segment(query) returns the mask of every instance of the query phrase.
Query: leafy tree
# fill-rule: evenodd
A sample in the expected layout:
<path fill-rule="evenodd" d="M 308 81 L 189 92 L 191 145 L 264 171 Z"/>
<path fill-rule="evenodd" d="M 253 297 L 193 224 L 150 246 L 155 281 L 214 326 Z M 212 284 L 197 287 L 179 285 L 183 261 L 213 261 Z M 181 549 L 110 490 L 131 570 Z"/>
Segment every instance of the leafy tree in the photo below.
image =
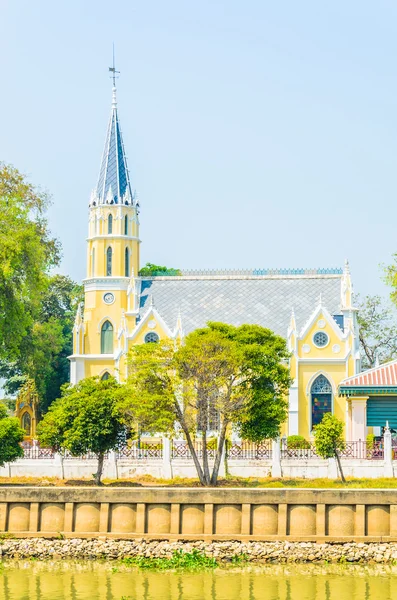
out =
<path fill-rule="evenodd" d="M 7 462 L 11 462 L 23 456 L 23 450 L 20 444 L 24 438 L 24 431 L 20 426 L 18 420 L 14 417 L 9 417 L 5 405 L 0 403 L 0 466 L 3 466 Z"/>
<path fill-rule="evenodd" d="M 326 413 L 323 417 L 321 422 L 314 427 L 314 432 L 316 452 L 324 459 L 331 458 L 335 458 L 338 466 L 342 481 L 345 482 L 345 478 L 342 469 L 339 452 L 344 450 L 345 446 L 345 442 L 343 438 L 343 422 L 330 413 Z"/>
<path fill-rule="evenodd" d="M 82 298 L 82 287 L 73 282 L 69 277 L 57 274 L 48 279 L 47 288 L 43 293 L 41 307 L 36 319 L 29 328 L 19 347 L 19 357 L 13 361 L 0 361 L 0 376 L 5 378 L 4 388 L 8 394 L 15 394 L 29 378 L 33 379 L 39 395 L 41 412 L 45 412 L 51 402 L 60 396 L 61 386 L 69 380 L 69 363 L 68 356 L 73 352 L 73 336 L 72 332 L 77 305 Z"/>
<path fill-rule="evenodd" d="M 291 435 L 287 437 L 287 448 L 290 449 L 310 449 L 310 442 L 306 440 L 303 436 L 297 435 Z"/>
<path fill-rule="evenodd" d="M 113 377 L 103 380 L 94 377 L 81 380 L 76 386 L 66 385 L 62 387 L 62 397 L 54 402 L 38 425 L 38 439 L 43 446 L 51 447 L 57 450 L 64 449 L 69 450 L 73 456 L 78 456 L 88 452 L 93 452 L 98 460 L 97 472 L 94 476 L 96 482 L 99 486 L 102 475 L 105 453 L 117 447 L 120 437 L 124 431 L 118 408 L 118 400 L 120 393 L 120 386 Z"/>
<path fill-rule="evenodd" d="M 285 399 L 291 381 L 288 368 L 285 363 L 289 356 L 284 340 L 267 329 L 254 325 L 233 326 L 220 323 L 209 323 L 207 327 L 194 331 L 187 336 L 183 345 L 176 349 L 170 340 L 132 347 L 129 359 L 129 377 L 122 407 L 128 421 L 136 423 L 142 431 L 172 432 L 176 424 L 183 430 L 200 480 L 203 485 L 216 484 L 227 430 L 232 422 L 245 439 L 256 441 L 279 435 L 280 425 L 286 418 L 287 404 Z M 211 428 L 211 420 L 215 412 L 219 415 L 220 425 L 219 438 L 212 475 L 209 468 L 207 431 Z M 198 429 L 202 439 L 202 455 L 201 462 L 193 441 Z"/>
<path fill-rule="evenodd" d="M 51 237 L 45 216 L 49 201 L 46 194 L 36 189 L 13 167 L 0 163 L 0 358 L 9 360 L 18 356 L 20 344 L 33 322 L 40 308 L 42 295 L 47 286 L 47 276 L 50 268 L 58 263 L 60 255 L 58 242 Z"/>
<path fill-rule="evenodd" d="M 146 263 L 146 264 L 139 272 L 139 276 L 147 277 L 164 274 L 164 275 L 171 274 L 176 276 L 181 274 L 181 270 L 173 268 L 169 268 L 165 266 L 161 266 L 150 263 Z"/>
<path fill-rule="evenodd" d="M 358 295 L 356 302 L 358 309 L 359 340 L 362 352 L 362 364 L 363 368 L 371 368 L 375 366 L 377 361 L 383 363 L 393 359 L 397 356 L 397 323 L 395 317 L 394 310 L 384 302 L 380 296 L 367 296 L 362 300 Z"/>

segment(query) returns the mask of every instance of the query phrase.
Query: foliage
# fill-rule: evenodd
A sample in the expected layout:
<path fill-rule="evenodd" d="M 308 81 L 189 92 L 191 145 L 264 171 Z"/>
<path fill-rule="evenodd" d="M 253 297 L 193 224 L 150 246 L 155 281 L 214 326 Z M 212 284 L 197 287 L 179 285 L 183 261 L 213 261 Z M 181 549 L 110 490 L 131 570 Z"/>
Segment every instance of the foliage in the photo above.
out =
<path fill-rule="evenodd" d="M 11 360 L 17 357 L 22 340 L 32 325 L 41 305 L 42 294 L 46 288 L 49 269 L 58 263 L 60 256 L 59 244 L 50 234 L 45 216 L 49 201 L 48 196 L 35 188 L 13 167 L 0 163 L 0 359 Z"/>
<path fill-rule="evenodd" d="M 227 428 L 232 423 L 238 428 L 243 438 L 254 441 L 275 437 L 279 434 L 281 423 L 286 419 L 287 403 L 285 399 L 290 383 L 289 370 L 285 363 L 289 356 L 284 340 L 268 330 L 256 325 L 245 325 L 236 327 L 220 323 L 209 323 L 206 328 L 196 330 L 188 335 L 183 346 L 176 348 L 170 340 L 133 347 L 129 357 L 129 377 L 122 407 L 128 424 L 137 423 L 141 431 L 173 432 L 176 422 L 180 426 L 186 438 L 199 478 L 203 485 L 216 484 Z M 207 432 L 214 414 L 219 414 L 220 432 L 212 475 L 209 470 Z M 201 463 L 198 457 L 193 441 L 198 429 L 201 436 L 203 449 Z"/>
<path fill-rule="evenodd" d="M 171 275 L 176 276 L 181 275 L 181 270 L 173 268 L 169 268 L 165 266 L 161 266 L 150 263 L 146 263 L 146 265 L 139 271 L 139 275 L 143 277 L 147 277 L 159 275 L 163 274 L 166 275 Z"/>
<path fill-rule="evenodd" d="M 375 445 L 376 437 L 374 434 L 368 434 L 366 438 L 366 443 L 368 448 L 372 448 Z"/>
<path fill-rule="evenodd" d="M 367 296 L 362 300 L 358 295 L 356 298 L 356 305 L 359 310 L 358 314 L 359 336 L 362 358 L 362 366 L 364 369 L 374 367 L 377 361 L 383 363 L 393 359 L 397 356 L 397 322 L 395 316 L 395 312 L 391 306 L 386 305 L 380 296 Z"/>
<path fill-rule="evenodd" d="M 178 570 L 180 569 L 192 571 L 205 568 L 214 568 L 218 565 L 215 558 L 207 556 L 195 548 L 190 552 L 184 552 L 182 549 L 174 551 L 171 557 L 162 557 L 130 556 L 120 559 L 121 564 L 129 566 L 135 566 L 145 570 Z"/>
<path fill-rule="evenodd" d="M 58 449 L 68 449 L 74 457 L 92 451 L 98 458 L 98 468 L 95 477 L 96 483 L 100 483 L 102 473 L 104 456 L 106 452 L 117 447 L 119 439 L 124 430 L 117 407 L 120 393 L 120 386 L 114 378 L 103 380 L 95 377 L 81 380 L 76 386 L 66 385 L 62 387 L 62 397 L 54 402 L 38 426 L 38 437 L 41 445 Z"/>
<path fill-rule="evenodd" d="M 343 436 L 343 422 L 330 413 L 326 413 L 323 417 L 321 422 L 314 427 L 315 446 L 317 454 L 325 459 L 330 458 L 335 458 L 338 465 L 342 481 L 344 482 L 345 480 L 342 469 L 339 455 L 339 451 L 345 450 L 345 442 Z"/>
<path fill-rule="evenodd" d="M 7 462 L 11 462 L 23 456 L 23 450 L 20 444 L 24 438 L 24 432 L 16 418 L 8 416 L 6 407 L 2 404 L 0 404 L 0 466 L 3 466 Z"/>
<path fill-rule="evenodd" d="M 69 380 L 69 363 L 68 356 L 73 352 L 73 328 L 75 312 L 83 294 L 82 288 L 66 276 L 56 275 L 48 279 L 46 289 L 43 293 L 41 306 L 36 319 L 28 329 L 26 334 L 20 345 L 18 358 L 12 362 L 6 361 L 0 362 L 0 375 L 6 379 L 4 387 L 7 393 L 16 393 L 29 377 L 34 380 L 40 399 L 40 408 L 43 413 L 53 401 L 60 396 L 61 386 Z"/>
<path fill-rule="evenodd" d="M 296 435 L 292 435 L 287 437 L 287 445 L 288 449 L 310 449 L 310 442 L 303 437 L 304 436 Z"/>

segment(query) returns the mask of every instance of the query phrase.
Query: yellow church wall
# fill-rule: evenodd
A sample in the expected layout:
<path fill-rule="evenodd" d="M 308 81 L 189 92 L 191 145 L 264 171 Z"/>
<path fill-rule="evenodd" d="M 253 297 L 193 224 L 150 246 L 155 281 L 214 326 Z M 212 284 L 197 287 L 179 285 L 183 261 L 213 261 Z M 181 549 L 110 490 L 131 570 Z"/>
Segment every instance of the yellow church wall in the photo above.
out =
<path fill-rule="evenodd" d="M 134 339 L 130 341 L 130 345 L 136 345 L 145 343 L 144 339 L 146 334 L 152 332 L 156 333 L 160 339 L 164 339 L 169 337 L 169 333 L 156 321 L 156 327 L 152 328 L 148 327 L 148 323 L 152 320 L 155 320 L 149 318 L 148 322 L 143 325 L 141 330 L 138 333 Z"/>
<path fill-rule="evenodd" d="M 298 353 L 300 357 L 306 357 L 310 354 L 310 359 L 311 358 L 336 358 L 343 355 L 345 351 L 345 343 L 342 339 L 342 333 L 338 335 L 325 316 L 321 313 L 316 319 L 314 324 L 310 327 L 307 333 L 298 343 Z M 318 348 L 313 341 L 313 335 L 318 332 L 323 332 L 327 334 L 329 339 L 328 344 L 324 347 Z M 302 350 L 304 345 L 310 345 L 310 353 L 307 353 Z M 332 349 L 334 345 L 340 345 L 340 351 L 335 353 Z M 319 327 L 319 321 L 325 321 L 325 326 Z"/>
<path fill-rule="evenodd" d="M 112 375 L 115 375 L 114 361 L 109 362 L 109 359 L 96 359 L 94 360 L 88 358 L 85 362 L 85 377 L 102 376 L 106 370 Z"/>
<path fill-rule="evenodd" d="M 299 364 L 299 373 L 298 396 L 299 400 L 298 417 L 299 434 L 308 439 L 311 432 L 311 398 L 310 387 L 317 375 L 321 374 L 325 375 L 330 382 L 333 388 L 333 414 L 338 418 L 345 422 L 346 399 L 336 395 L 339 383 L 346 377 L 346 366 L 345 362 L 322 363 L 318 362 L 314 363 L 306 362 Z"/>

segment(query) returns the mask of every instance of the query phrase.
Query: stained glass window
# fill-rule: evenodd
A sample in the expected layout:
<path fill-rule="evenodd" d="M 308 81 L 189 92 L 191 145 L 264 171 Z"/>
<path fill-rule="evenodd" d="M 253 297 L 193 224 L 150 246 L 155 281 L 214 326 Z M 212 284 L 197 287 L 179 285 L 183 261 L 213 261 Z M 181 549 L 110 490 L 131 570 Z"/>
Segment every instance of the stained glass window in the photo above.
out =
<path fill-rule="evenodd" d="M 311 403 L 312 413 L 311 417 L 312 423 L 312 427 L 320 423 L 325 413 L 332 412 L 332 387 L 328 379 L 323 375 L 319 375 L 312 384 L 311 391 Z"/>
<path fill-rule="evenodd" d="M 313 337 L 314 344 L 319 347 L 323 347 L 327 345 L 328 343 L 328 335 L 324 332 L 319 331 L 321 332 L 316 332 Z"/>
<path fill-rule="evenodd" d="M 332 393 L 332 387 L 328 379 L 323 375 L 319 375 L 315 380 L 312 385 L 312 386 L 311 390 L 312 394 L 327 393 Z"/>
<path fill-rule="evenodd" d="M 157 343 L 159 340 L 159 336 L 154 332 L 150 332 L 146 334 L 144 339 L 145 341 L 145 343 Z"/>

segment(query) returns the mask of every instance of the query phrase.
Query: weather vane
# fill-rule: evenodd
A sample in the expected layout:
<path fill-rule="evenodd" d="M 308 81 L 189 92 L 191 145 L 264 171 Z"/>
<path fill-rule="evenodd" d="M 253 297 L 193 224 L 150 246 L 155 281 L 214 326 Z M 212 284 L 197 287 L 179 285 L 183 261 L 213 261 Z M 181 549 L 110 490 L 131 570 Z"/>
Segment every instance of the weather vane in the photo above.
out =
<path fill-rule="evenodd" d="M 114 42 L 113 45 L 113 66 L 111 67 L 109 67 L 109 71 L 112 73 L 113 83 L 113 87 L 117 86 L 116 85 L 116 74 L 120 74 L 120 71 L 117 71 L 115 65 L 115 59 Z"/>

